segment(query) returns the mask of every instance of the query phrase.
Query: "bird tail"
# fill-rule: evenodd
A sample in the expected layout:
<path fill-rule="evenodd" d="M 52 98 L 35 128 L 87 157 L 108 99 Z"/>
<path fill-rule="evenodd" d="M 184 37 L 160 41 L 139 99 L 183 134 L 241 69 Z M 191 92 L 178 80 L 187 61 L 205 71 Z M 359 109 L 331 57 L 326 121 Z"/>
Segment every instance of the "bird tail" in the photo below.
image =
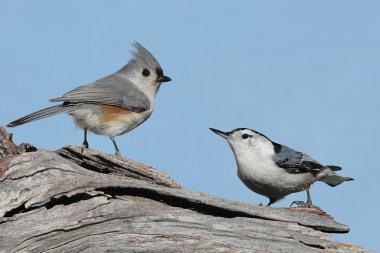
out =
<path fill-rule="evenodd" d="M 354 180 L 353 178 L 341 176 L 339 175 L 334 173 L 334 174 L 329 175 L 323 179 L 321 181 L 327 184 L 332 187 L 334 187 L 346 181 L 350 181 Z"/>
<path fill-rule="evenodd" d="M 54 106 L 47 108 L 43 109 L 25 116 L 12 122 L 7 125 L 7 127 L 15 127 L 33 121 L 41 119 L 58 114 L 63 112 L 67 112 L 71 110 L 73 108 L 60 105 L 56 105 L 58 106 Z"/>
<path fill-rule="evenodd" d="M 325 166 L 327 167 L 334 171 L 338 171 L 343 169 L 339 166 L 331 165 L 327 165 L 329 166 Z"/>

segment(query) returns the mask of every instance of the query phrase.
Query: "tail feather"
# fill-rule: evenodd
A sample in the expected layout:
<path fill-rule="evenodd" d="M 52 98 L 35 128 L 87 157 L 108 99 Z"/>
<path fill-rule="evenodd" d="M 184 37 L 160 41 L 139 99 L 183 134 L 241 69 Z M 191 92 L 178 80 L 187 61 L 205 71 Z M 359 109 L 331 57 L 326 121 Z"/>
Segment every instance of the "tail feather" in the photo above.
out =
<path fill-rule="evenodd" d="M 325 166 L 327 167 L 334 171 L 338 171 L 343 169 L 339 166 L 331 165 L 327 165 L 329 166 Z"/>
<path fill-rule="evenodd" d="M 22 125 L 29 122 L 41 119 L 58 114 L 63 112 L 67 112 L 71 110 L 73 108 L 69 106 L 57 105 L 58 106 L 54 106 L 47 108 L 43 109 L 25 116 L 12 122 L 7 125 L 7 127 L 15 127 L 19 125 Z"/>
<path fill-rule="evenodd" d="M 334 173 L 333 175 L 330 175 L 320 181 L 322 181 L 332 187 L 334 187 L 346 181 L 350 181 L 354 180 L 353 178 L 341 176 Z"/>

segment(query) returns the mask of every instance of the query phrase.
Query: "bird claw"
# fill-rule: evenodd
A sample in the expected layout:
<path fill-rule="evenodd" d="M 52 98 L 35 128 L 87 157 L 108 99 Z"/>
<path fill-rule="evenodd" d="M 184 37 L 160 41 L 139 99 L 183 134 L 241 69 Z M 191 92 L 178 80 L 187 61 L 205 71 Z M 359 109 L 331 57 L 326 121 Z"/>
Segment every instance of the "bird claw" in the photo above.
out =
<path fill-rule="evenodd" d="M 115 154 L 115 156 L 119 157 L 120 159 L 121 155 L 121 154 L 119 150 L 117 150 Z"/>
<path fill-rule="evenodd" d="M 293 208 L 309 208 L 314 209 L 320 211 L 322 211 L 322 209 L 317 206 L 314 205 L 310 203 L 306 203 L 303 201 L 293 201 L 290 206 L 290 208 L 292 208 L 294 204 L 295 205 L 297 206 Z"/>
<path fill-rule="evenodd" d="M 306 203 L 303 201 L 293 201 L 290 206 L 291 209 L 293 206 L 294 205 L 298 205 L 295 207 L 299 207 L 297 208 L 302 207 L 306 207 Z"/>
<path fill-rule="evenodd" d="M 85 139 L 82 145 L 81 150 L 81 155 L 83 155 L 83 154 L 86 148 L 87 150 L 89 147 L 87 140 Z"/>
<path fill-rule="evenodd" d="M 86 149 L 89 147 L 85 147 L 84 145 L 82 146 L 80 152 L 81 150 L 81 154 L 82 156 L 85 150 Z"/>

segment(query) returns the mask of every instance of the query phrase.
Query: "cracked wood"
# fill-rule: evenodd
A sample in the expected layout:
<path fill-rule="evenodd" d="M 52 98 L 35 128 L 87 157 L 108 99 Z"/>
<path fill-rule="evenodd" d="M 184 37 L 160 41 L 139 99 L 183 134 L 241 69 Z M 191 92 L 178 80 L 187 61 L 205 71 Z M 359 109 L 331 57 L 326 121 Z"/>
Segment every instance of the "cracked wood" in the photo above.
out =
<path fill-rule="evenodd" d="M 305 212 L 299 209 L 277 208 L 250 205 L 227 200 L 182 188 L 166 174 L 148 166 L 122 158 L 122 159 L 93 150 L 87 150 L 82 158 L 78 152 L 79 148 L 70 146 L 55 152 L 42 150 L 20 154 L 11 155 L 4 175 L 0 176 L 0 252 L 368 252 L 358 246 L 334 241 L 330 233 L 348 233 L 348 226 L 335 222 L 330 216 Z"/>

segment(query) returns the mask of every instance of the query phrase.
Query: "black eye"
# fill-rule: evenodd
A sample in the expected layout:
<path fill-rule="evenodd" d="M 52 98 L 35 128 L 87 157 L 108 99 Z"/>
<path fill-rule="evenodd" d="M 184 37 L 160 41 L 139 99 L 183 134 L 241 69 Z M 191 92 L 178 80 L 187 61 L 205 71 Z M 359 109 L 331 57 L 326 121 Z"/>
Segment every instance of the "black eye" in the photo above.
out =
<path fill-rule="evenodd" d="M 243 134 L 242 137 L 243 139 L 247 139 L 248 137 L 248 135 L 247 134 Z"/>
<path fill-rule="evenodd" d="M 145 68 L 144 70 L 143 68 L 142 75 L 146 77 L 150 75 L 150 71 L 149 70 Z"/>

